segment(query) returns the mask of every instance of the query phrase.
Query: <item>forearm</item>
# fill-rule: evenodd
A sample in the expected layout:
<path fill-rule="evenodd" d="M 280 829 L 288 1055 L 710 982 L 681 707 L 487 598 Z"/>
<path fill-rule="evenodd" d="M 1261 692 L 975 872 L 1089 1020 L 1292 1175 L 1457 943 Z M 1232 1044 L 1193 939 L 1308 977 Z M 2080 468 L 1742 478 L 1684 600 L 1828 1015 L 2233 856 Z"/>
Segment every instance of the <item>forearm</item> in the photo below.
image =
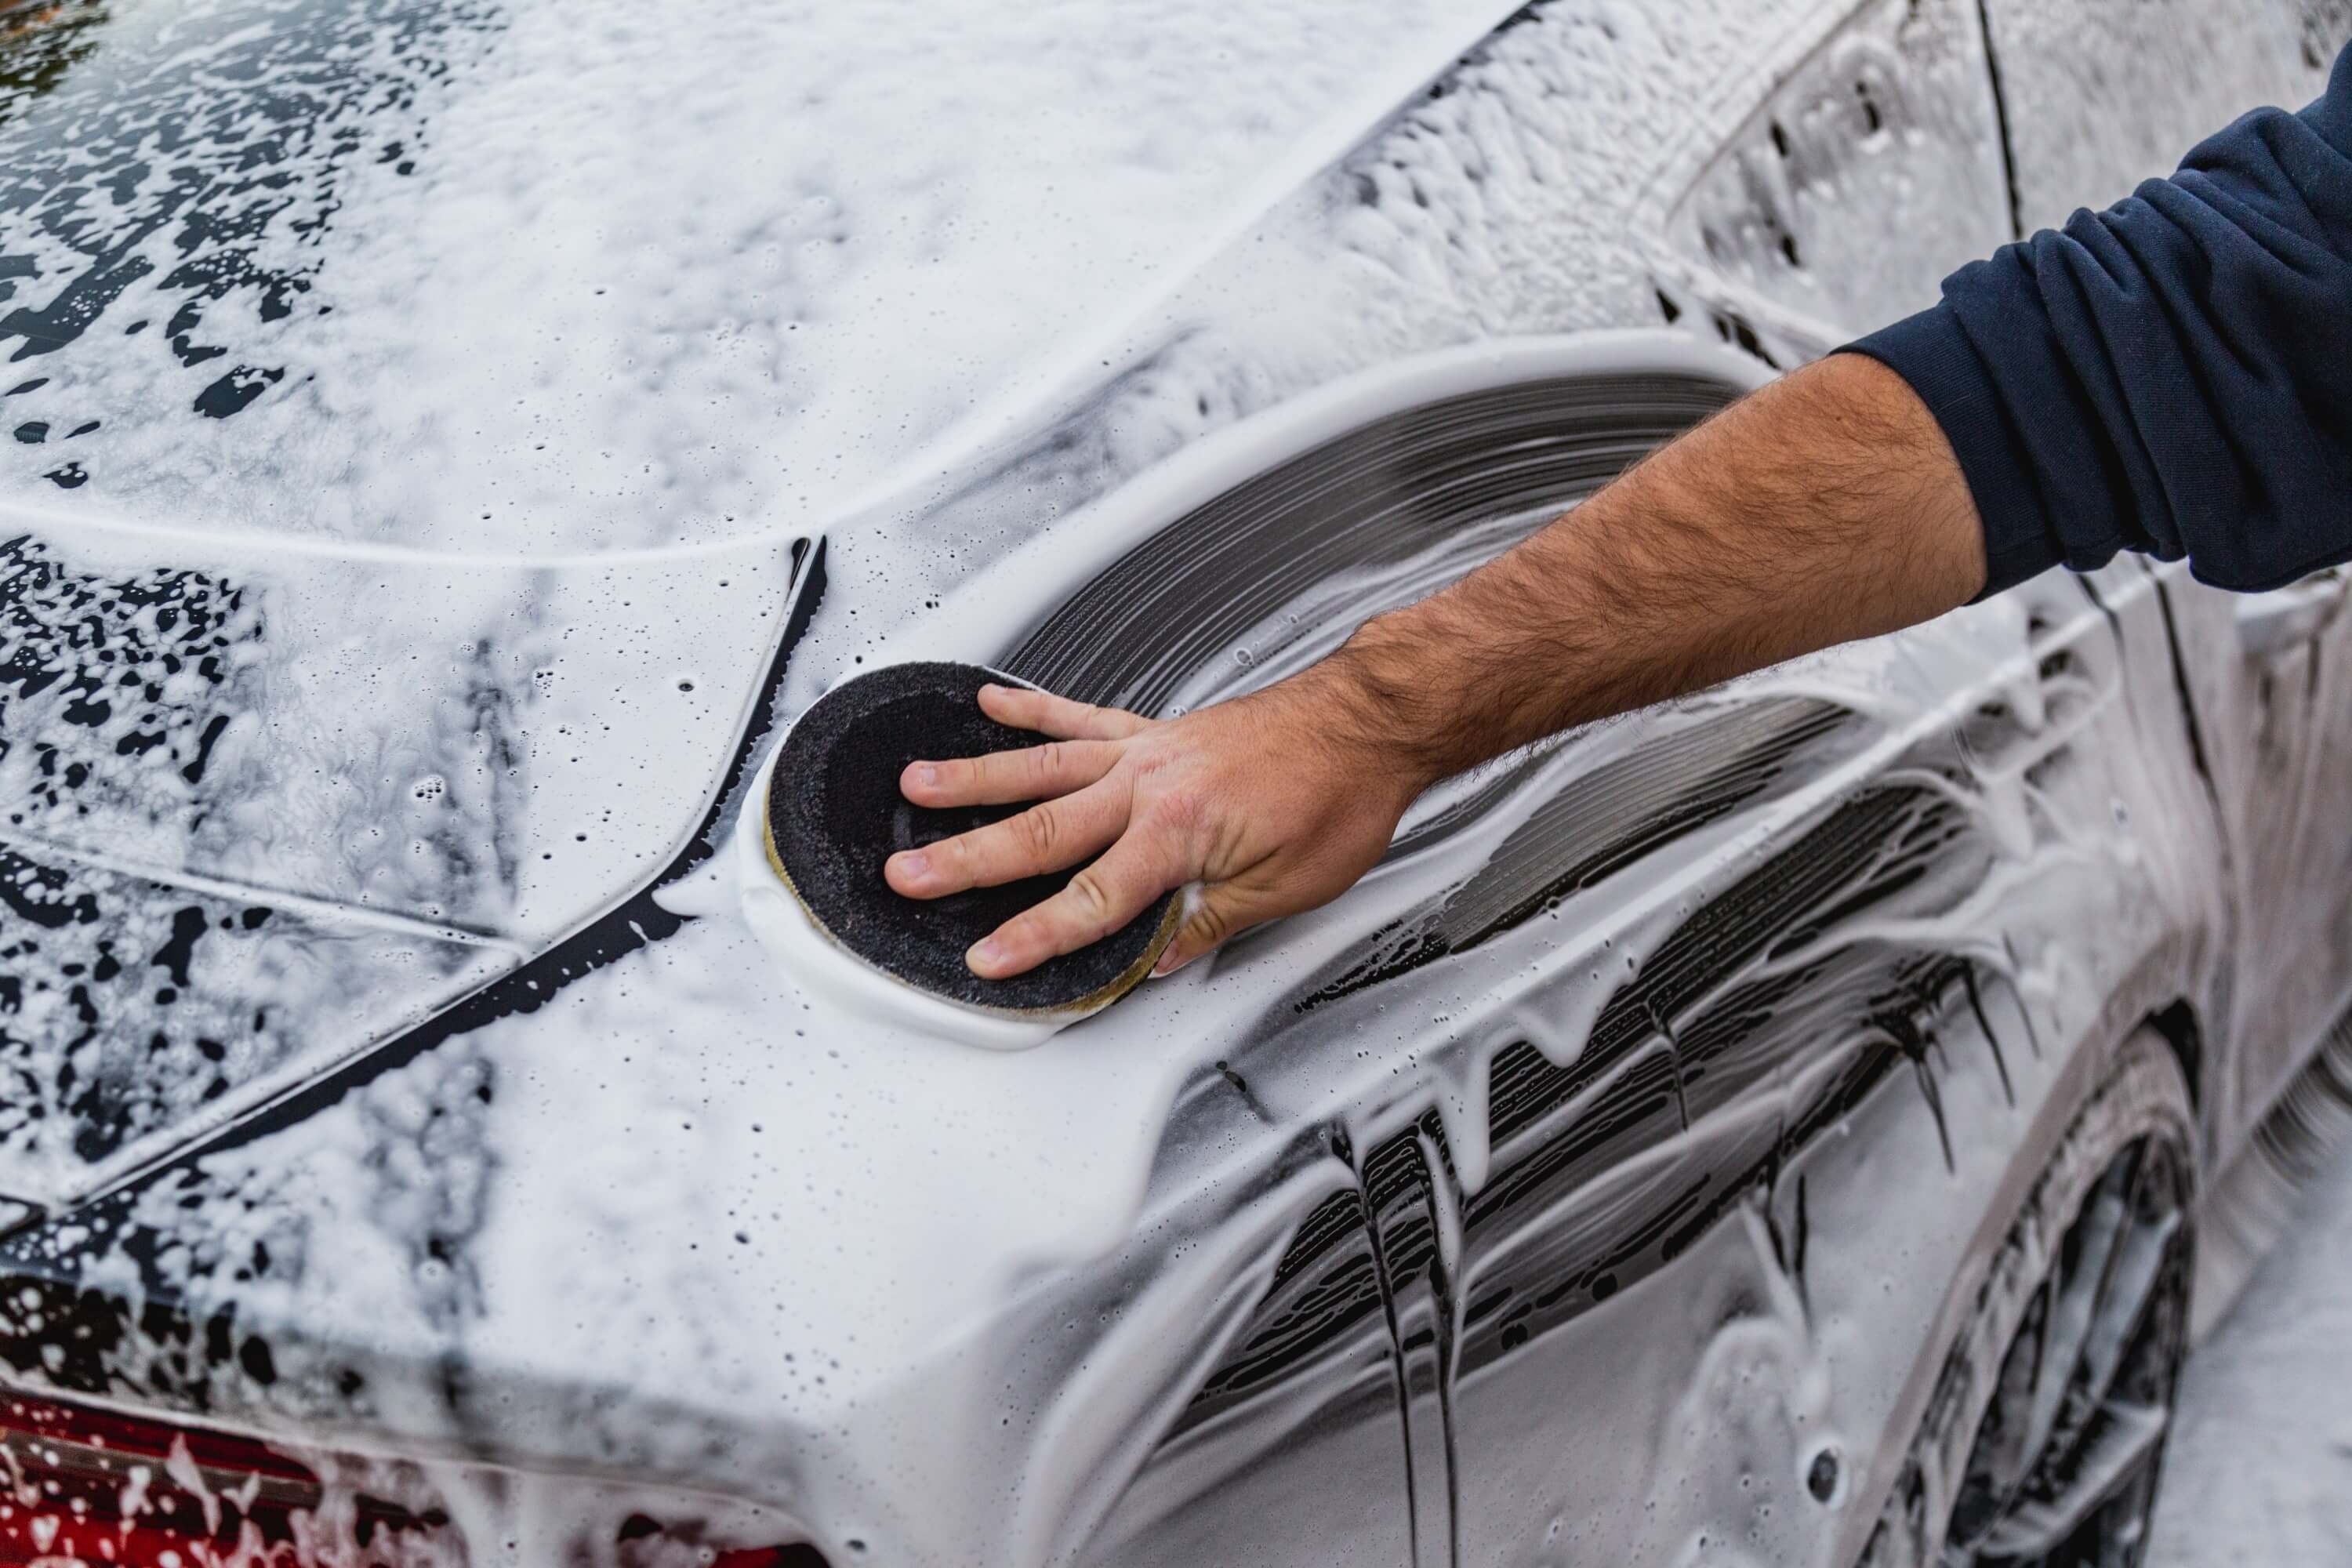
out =
<path fill-rule="evenodd" d="M 1200 887 L 1166 964 L 1182 963 L 1249 925 L 1325 903 L 1378 862 L 1412 799 L 1434 781 L 1550 735 L 1832 645 L 1902 627 L 2061 563 L 2089 568 L 2125 546 L 2189 558 L 2205 580 L 2257 588 L 2352 556 L 2352 313 L 2342 308 L 2352 254 L 2352 50 L 2346 51 L 2326 98 L 2301 115 L 2254 114 L 2200 147 L 2178 177 L 1954 274 L 1943 303 L 1764 389 L 1658 453 L 1516 549 L 1435 596 L 1364 625 L 1335 656 L 1264 690 L 1159 722 L 1009 688 L 982 693 L 991 717 L 1053 738 L 1055 745 L 910 766 L 903 788 L 919 805 L 1042 802 L 1020 815 L 890 860 L 891 886 L 925 899 L 1081 866 L 1062 892 L 1009 921 L 971 954 L 977 973 L 1007 976 L 1118 929 L 1171 886 Z"/>
<path fill-rule="evenodd" d="M 1666 448 L 1530 540 L 1430 600 L 1369 622 L 1333 657 L 1262 691 L 1160 723 L 1024 689 L 983 688 L 981 703 L 992 719 L 1052 737 L 1052 746 L 909 765 L 901 787 L 918 805 L 1041 801 L 1018 816 L 891 858 L 885 874 L 901 894 L 929 899 L 1085 864 L 1060 892 L 1003 925 L 968 956 L 982 977 L 1012 975 L 1120 928 L 1168 888 L 1196 881 L 1202 889 L 1162 968 L 1184 963 L 1243 928 L 1334 899 L 1378 859 L 1412 798 L 1434 780 L 1559 731 L 1830 645 L 1921 620 L 1969 597 L 1985 580 L 1981 537 L 1967 485 L 1934 417 L 1891 369 L 1860 356 L 1836 356 L 1757 394 Z"/>
<path fill-rule="evenodd" d="M 1774 384 L 1664 448 L 1519 546 L 1433 597 L 1370 622 L 1310 679 L 1332 702 L 1336 720 L 1417 787 L 1571 726 L 1670 698 L 1821 647 L 1909 626 L 1969 599 L 1984 583 L 1982 535 L 1966 483 L 1937 421 L 1892 370 L 1857 355 L 1839 355 Z"/>

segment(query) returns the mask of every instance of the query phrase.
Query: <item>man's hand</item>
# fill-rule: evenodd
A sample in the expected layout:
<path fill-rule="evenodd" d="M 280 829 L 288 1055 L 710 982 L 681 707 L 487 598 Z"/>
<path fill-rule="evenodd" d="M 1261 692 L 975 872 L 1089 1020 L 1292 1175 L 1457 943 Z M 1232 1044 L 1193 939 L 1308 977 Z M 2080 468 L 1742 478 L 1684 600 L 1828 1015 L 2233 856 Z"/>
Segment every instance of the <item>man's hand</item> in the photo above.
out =
<path fill-rule="evenodd" d="M 1365 624 L 1333 658 L 1263 691 L 1161 723 L 1025 690 L 993 689 L 982 700 L 992 718 L 1052 737 L 1054 744 L 967 761 L 913 764 L 901 786 L 920 805 L 1046 802 L 1006 821 L 891 858 L 886 877 L 901 894 L 928 898 L 1096 861 L 1052 900 L 1008 922 L 969 954 L 975 973 L 1002 979 L 1117 931 L 1166 889 L 1198 880 L 1204 894 L 1161 968 L 1174 968 L 1248 924 L 1328 902 L 1373 865 L 1412 799 L 1433 782 L 1560 731 L 1672 697 L 1830 645 L 1904 626 L 1960 604 L 1987 581 L 1982 532 L 1965 479 L 1936 418 L 1898 374 L 1860 355 L 1839 354 L 1776 382 L 1660 450 L 1576 510 L 1436 595 Z"/>
<path fill-rule="evenodd" d="M 1378 859 L 1412 798 L 1423 784 L 1377 754 L 1378 742 L 1342 721 L 1352 705 L 1332 687 L 1339 671 L 1318 668 L 1261 692 L 1162 722 L 1016 687 L 983 687 L 980 705 L 994 720 L 1052 738 L 1036 748 L 908 766 L 900 782 L 907 799 L 929 807 L 1039 801 L 1043 804 L 989 826 L 890 858 L 885 876 L 898 893 L 926 899 L 1065 868 L 1099 855 L 1058 894 L 1011 921 L 970 951 L 968 964 L 983 978 L 1003 978 L 1095 942 L 1126 925 L 1170 888 L 1198 882 L 1202 891 L 1158 971 L 1169 973 L 1247 926 L 1327 902 L 1353 883 Z"/>

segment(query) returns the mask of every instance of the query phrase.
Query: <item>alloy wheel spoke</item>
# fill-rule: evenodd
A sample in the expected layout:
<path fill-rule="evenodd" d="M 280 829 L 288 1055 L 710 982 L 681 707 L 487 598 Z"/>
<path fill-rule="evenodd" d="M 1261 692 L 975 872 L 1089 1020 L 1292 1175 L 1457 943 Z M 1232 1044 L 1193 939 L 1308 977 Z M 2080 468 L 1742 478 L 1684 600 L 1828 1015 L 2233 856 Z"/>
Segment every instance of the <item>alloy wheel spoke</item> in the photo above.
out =
<path fill-rule="evenodd" d="M 2036 1459 L 2045 1452 L 2064 1408 L 2085 1343 L 2090 1335 L 2101 1290 L 2126 1226 L 2128 1207 L 2124 1194 L 2111 1177 L 2101 1182 L 2078 1222 L 2081 1244 L 2072 1268 L 2061 1276 L 2049 1314 L 2021 1452 Z"/>
<path fill-rule="evenodd" d="M 2095 1418 L 2095 1435 L 2081 1452 L 2063 1487 L 2046 1499 L 2021 1499 L 1980 1542 L 1980 1555 L 1999 1560 L 2046 1558 L 2067 1542 L 2097 1510 L 2156 1461 L 2169 1420 L 2168 1412 L 2159 1405 L 2110 1402 L 2102 1405 Z"/>
<path fill-rule="evenodd" d="M 2048 1261 L 2050 1269 L 2013 1332 L 1950 1514 L 1937 1568 L 2047 1568 L 2132 1561 L 2160 1460 L 2187 1314 L 2181 1302 L 2188 1237 L 2180 1163 L 2161 1145 L 2139 1143 L 2120 1152 L 2095 1184 Z"/>
<path fill-rule="evenodd" d="M 2117 1372 L 2146 1316 L 2179 1226 L 2179 1215 L 2173 1212 L 2154 1222 L 2135 1226 L 2116 1255 L 2116 1264 L 2095 1311 L 2083 1353 L 2084 1386 L 2092 1398 L 2104 1398 L 2110 1393 Z"/>

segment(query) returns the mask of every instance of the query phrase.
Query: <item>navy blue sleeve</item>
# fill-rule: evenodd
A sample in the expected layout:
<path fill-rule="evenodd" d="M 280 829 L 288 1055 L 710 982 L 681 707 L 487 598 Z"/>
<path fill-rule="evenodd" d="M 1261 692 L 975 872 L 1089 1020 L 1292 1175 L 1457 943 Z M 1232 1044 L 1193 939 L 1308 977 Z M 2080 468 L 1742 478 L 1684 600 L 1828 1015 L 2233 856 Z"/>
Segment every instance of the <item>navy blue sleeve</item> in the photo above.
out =
<path fill-rule="evenodd" d="M 1956 450 L 1984 525 L 1990 594 L 2060 563 L 2089 570 L 2124 548 L 2189 562 L 2198 579 L 2230 589 L 2267 589 L 2352 557 L 2352 47 L 2337 58 L 2325 96 L 2297 115 L 2273 109 L 2250 113 L 2193 149 L 2175 174 L 2097 214 L 2078 210 L 2061 230 L 2041 232 L 1949 277 L 1940 304 L 1848 346 L 1895 369 L 1931 407 Z"/>

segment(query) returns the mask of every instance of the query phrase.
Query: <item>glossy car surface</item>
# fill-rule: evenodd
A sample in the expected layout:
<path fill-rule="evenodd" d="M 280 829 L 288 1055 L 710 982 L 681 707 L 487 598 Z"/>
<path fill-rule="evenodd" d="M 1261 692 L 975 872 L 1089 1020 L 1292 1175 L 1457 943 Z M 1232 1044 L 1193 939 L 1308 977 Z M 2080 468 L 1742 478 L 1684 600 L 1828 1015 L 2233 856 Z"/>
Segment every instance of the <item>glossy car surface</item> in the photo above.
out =
<path fill-rule="evenodd" d="M 539 0 L 62 0 L 0 14 L 0 1561 L 1306 1563 L 2064 1561 L 2136 1539 L 2190 1310 L 2210 1319 L 2263 1240 L 2256 1201 L 2315 1075 L 2340 1072 L 2352 955 L 2352 698 L 2340 577 L 2231 601 L 2168 567 L 2119 561 L 1539 748 L 1434 793 L 1363 885 L 1021 1053 L 846 1009 L 793 965 L 750 810 L 782 725 L 845 674 L 894 658 L 959 657 L 1088 700 L 1164 714 L 1252 688 L 1489 555 L 1745 389 L 1933 297 L 1951 266 L 2168 167 L 2197 135 L 2252 104 L 2310 97 L 2348 18 L 2321 0 L 1765 0 L 1463 5 L 556 5 Z"/>

